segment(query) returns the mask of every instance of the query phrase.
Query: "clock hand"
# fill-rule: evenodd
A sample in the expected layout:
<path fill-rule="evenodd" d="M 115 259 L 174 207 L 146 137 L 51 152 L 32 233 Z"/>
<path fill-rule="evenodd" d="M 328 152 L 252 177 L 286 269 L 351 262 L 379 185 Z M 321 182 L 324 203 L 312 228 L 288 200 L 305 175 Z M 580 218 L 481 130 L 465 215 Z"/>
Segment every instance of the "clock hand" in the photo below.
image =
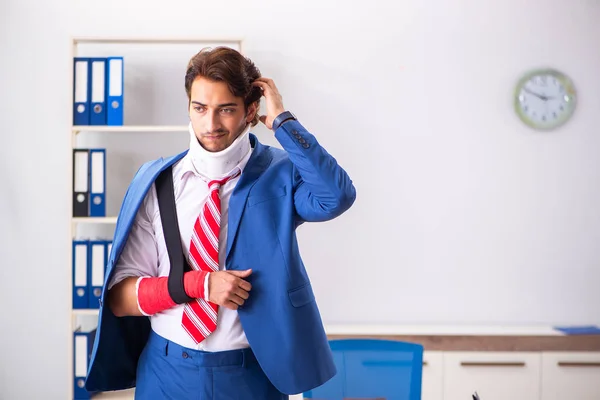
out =
<path fill-rule="evenodd" d="M 539 98 L 544 101 L 547 100 L 547 97 L 546 97 L 535 92 L 534 92 L 525 86 L 524 85 L 523 90 Z"/>
<path fill-rule="evenodd" d="M 550 99 L 554 99 L 556 97 L 552 97 L 539 94 L 535 92 L 524 86 L 523 89 L 525 91 L 539 98 L 543 101 L 546 101 Z"/>

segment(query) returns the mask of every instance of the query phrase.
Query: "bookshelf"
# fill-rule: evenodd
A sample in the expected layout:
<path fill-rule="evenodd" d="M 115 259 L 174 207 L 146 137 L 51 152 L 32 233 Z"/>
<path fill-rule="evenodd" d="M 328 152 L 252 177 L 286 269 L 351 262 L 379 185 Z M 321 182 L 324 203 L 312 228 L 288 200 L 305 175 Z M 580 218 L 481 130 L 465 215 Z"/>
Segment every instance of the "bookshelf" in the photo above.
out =
<path fill-rule="evenodd" d="M 105 194 L 106 217 L 71 217 L 69 223 L 68 264 L 65 270 L 72 289 L 73 283 L 73 240 L 101 235 L 107 240 L 112 240 L 120 205 L 128 185 L 141 163 L 160 157 L 173 155 L 187 148 L 188 140 L 187 100 L 183 85 L 183 78 L 188 59 L 203 47 L 228 46 L 243 52 L 241 39 L 235 38 L 153 37 L 70 37 L 71 52 L 69 61 L 70 103 L 68 107 L 69 119 L 72 123 L 68 128 L 69 158 L 75 148 L 106 148 Z M 124 117 L 123 125 L 117 126 L 99 125 L 73 125 L 74 75 L 73 57 L 93 57 L 122 56 L 124 69 L 123 113 Z M 93 324 L 97 327 L 98 309 L 75 309 L 70 297 L 69 306 L 69 330 L 73 333 L 77 326 Z M 69 334 L 67 339 L 69 352 L 67 356 L 69 368 L 67 379 L 69 398 L 74 399 L 75 371 L 73 334 Z M 122 400 L 134 398 L 134 389 L 92 394 L 91 398 Z M 73 191 L 73 163 L 69 162 L 68 178 Z M 69 209 L 74 209 L 72 192 L 67 198 Z"/>
<path fill-rule="evenodd" d="M 141 133 L 148 132 L 187 132 L 188 128 L 187 126 L 73 126 L 72 131 L 76 134 L 84 132 L 99 132 L 109 133 L 111 132 L 116 133 L 137 132 Z"/>

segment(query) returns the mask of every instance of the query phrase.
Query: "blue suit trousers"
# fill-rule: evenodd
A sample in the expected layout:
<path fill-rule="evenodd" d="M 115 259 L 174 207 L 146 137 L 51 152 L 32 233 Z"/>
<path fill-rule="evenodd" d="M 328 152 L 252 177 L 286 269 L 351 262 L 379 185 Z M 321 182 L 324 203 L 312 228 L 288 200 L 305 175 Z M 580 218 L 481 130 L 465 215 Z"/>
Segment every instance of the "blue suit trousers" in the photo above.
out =
<path fill-rule="evenodd" d="M 158 335 L 153 330 L 139 359 L 135 395 L 135 400 L 275 400 L 288 400 L 288 396 L 281 393 L 273 386 L 262 370 L 250 348 L 212 353 L 183 347 Z"/>

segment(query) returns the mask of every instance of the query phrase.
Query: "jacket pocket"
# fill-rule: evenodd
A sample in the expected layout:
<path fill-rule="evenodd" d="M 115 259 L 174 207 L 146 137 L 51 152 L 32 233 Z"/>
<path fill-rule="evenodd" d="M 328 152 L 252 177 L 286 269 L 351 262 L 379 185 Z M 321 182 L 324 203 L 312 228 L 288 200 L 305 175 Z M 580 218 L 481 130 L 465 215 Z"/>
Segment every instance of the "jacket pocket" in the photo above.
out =
<path fill-rule="evenodd" d="M 315 300 L 314 294 L 310 283 L 307 283 L 299 287 L 289 290 L 288 293 L 290 300 L 291 304 L 295 307 L 300 307 L 309 303 Z"/>
<path fill-rule="evenodd" d="M 268 200 L 277 199 L 286 195 L 287 191 L 285 185 L 280 187 L 271 188 L 267 189 L 269 190 L 257 192 L 259 193 L 249 195 L 248 200 L 248 206 L 250 207 Z"/>

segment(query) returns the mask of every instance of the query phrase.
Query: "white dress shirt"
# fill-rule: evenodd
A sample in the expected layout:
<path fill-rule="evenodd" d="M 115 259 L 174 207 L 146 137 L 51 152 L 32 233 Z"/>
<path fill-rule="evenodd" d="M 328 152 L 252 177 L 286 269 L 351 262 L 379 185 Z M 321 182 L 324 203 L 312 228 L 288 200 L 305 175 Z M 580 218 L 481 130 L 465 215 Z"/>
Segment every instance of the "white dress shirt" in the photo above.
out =
<path fill-rule="evenodd" d="M 238 137 L 231 146 L 219 153 L 209 153 L 200 146 L 190 125 L 190 150 L 181 160 L 173 165 L 173 175 L 175 199 L 182 243 L 187 257 L 194 223 L 201 212 L 204 204 L 209 195 L 208 180 L 223 178 L 237 168 L 243 170 L 252 152 L 248 134 L 250 126 Z M 153 184 L 138 211 L 127 241 L 118 261 L 108 288 L 128 277 L 159 276 L 169 276 L 170 263 L 163 233 L 155 186 Z M 222 351 L 248 347 L 248 343 L 240 322 L 237 311 L 219 307 L 216 330 L 199 344 L 195 343 L 182 326 L 183 305 L 178 305 L 150 317 L 152 329 L 158 334 L 182 346 L 207 351 Z M 224 271 L 228 221 L 228 205 L 232 192 L 240 178 L 239 175 L 222 186 L 220 191 L 221 205 L 221 222 L 219 240 L 219 269 Z"/>

